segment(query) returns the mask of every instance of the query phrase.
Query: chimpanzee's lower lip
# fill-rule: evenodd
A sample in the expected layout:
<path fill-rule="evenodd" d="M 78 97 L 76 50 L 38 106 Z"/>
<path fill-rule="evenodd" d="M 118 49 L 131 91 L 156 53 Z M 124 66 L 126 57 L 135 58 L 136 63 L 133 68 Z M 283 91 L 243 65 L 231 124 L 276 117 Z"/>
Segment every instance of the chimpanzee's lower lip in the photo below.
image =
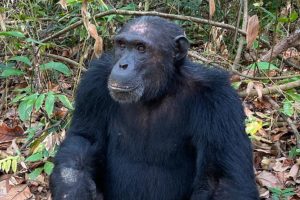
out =
<path fill-rule="evenodd" d="M 129 86 L 119 87 L 121 86 L 116 86 L 108 85 L 109 89 L 119 92 L 129 92 L 135 90 L 138 86 L 133 87 Z"/>

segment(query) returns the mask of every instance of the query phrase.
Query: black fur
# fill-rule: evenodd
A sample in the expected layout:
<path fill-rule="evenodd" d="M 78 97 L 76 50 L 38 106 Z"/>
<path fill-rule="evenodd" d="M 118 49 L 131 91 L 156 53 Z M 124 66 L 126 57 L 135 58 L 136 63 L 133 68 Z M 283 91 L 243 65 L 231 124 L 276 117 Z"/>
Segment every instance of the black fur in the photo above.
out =
<path fill-rule="evenodd" d="M 78 89 L 74 116 L 67 137 L 61 146 L 55 158 L 55 168 L 51 178 L 50 183 L 53 200 L 67 199 L 72 200 L 98 199 L 111 200 L 258 200 L 258 193 L 256 187 L 252 163 L 252 151 L 250 142 L 244 130 L 244 113 L 238 96 L 229 83 L 228 76 L 224 71 L 208 68 L 192 62 L 185 58 L 179 64 L 165 65 L 173 69 L 165 69 L 162 77 L 168 79 L 162 91 L 158 87 L 159 93 L 151 92 L 157 97 L 152 96 L 150 100 L 143 96 L 138 102 L 122 103 L 113 100 L 108 89 L 108 79 L 116 59 L 110 54 L 105 54 L 98 60 L 92 62 L 91 67 L 84 76 Z"/>

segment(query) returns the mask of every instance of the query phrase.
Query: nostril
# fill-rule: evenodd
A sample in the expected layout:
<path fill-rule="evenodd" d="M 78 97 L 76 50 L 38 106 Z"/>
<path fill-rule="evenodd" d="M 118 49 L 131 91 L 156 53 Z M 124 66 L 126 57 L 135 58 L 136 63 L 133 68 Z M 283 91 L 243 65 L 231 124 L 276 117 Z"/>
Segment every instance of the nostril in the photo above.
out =
<path fill-rule="evenodd" d="M 126 69 L 128 66 L 128 64 L 119 64 L 119 67 L 123 69 Z"/>

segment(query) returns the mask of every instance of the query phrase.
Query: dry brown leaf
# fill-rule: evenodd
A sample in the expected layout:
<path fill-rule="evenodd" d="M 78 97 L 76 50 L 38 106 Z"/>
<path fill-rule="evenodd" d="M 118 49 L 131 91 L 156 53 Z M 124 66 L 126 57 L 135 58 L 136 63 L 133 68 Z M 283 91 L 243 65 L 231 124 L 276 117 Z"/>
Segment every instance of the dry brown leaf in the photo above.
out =
<path fill-rule="evenodd" d="M 102 54 L 103 50 L 103 41 L 102 37 L 99 36 L 97 32 L 96 26 L 93 24 L 89 24 L 88 28 L 89 28 L 88 30 L 90 35 L 95 39 L 94 48 L 95 55 L 97 58 Z"/>
<path fill-rule="evenodd" d="M 215 12 L 215 1 L 213 0 L 209 0 L 209 13 L 210 19 L 211 19 Z"/>
<path fill-rule="evenodd" d="M 262 99 L 262 91 L 263 87 L 261 83 L 254 83 L 254 87 L 257 92 L 259 100 L 260 99 Z"/>
<path fill-rule="evenodd" d="M 291 168 L 289 174 L 288 172 L 288 177 L 292 177 L 294 181 L 296 181 L 299 170 L 299 165 L 298 164 L 294 164 Z"/>
<path fill-rule="evenodd" d="M 275 187 L 282 188 L 282 184 L 280 182 L 278 178 L 271 173 L 266 171 L 262 171 L 258 176 L 257 174 L 257 179 L 262 186 L 271 187 Z"/>
<path fill-rule="evenodd" d="M 284 166 L 284 163 L 283 162 L 279 162 L 277 161 L 273 167 L 272 167 L 274 171 L 281 172 L 283 172 L 287 170 L 287 168 L 288 170 L 290 166 Z"/>
<path fill-rule="evenodd" d="M 2 31 L 6 31 L 5 20 L 5 14 L 1 14 L 0 12 L 0 26 L 2 30 Z"/>
<path fill-rule="evenodd" d="M 247 36 L 246 34 L 247 46 L 248 48 L 252 46 L 253 43 L 258 35 L 259 31 L 259 20 L 257 15 L 254 15 L 250 17 L 248 21 L 247 28 Z"/>
<path fill-rule="evenodd" d="M 0 123 L 0 143 L 5 142 L 11 141 L 12 140 L 17 137 L 22 136 L 23 136 L 24 131 L 21 126 L 16 126 L 12 128 L 8 127 L 7 124 L 3 123 Z"/>
<path fill-rule="evenodd" d="M 95 39 L 99 37 L 97 31 L 96 26 L 93 24 L 89 24 L 88 27 L 88 31 L 91 36 Z"/>
<path fill-rule="evenodd" d="M 56 4 L 60 4 L 63 9 L 67 10 L 67 1 L 65 0 L 61 0 Z"/>
<path fill-rule="evenodd" d="M 12 187 L 7 184 L 7 180 L 3 181 L 1 181 L 0 186 L 0 199 L 3 200 L 19 200 L 30 199 L 33 195 L 30 191 L 28 186 L 25 184 L 19 185 Z"/>
<path fill-rule="evenodd" d="M 270 193 L 268 189 L 262 188 L 261 188 L 259 192 L 260 194 L 260 198 L 267 199 L 270 195 Z"/>
<path fill-rule="evenodd" d="M 247 85 L 246 92 L 248 95 L 250 92 L 254 87 L 254 82 L 250 81 Z"/>
<path fill-rule="evenodd" d="M 87 7 L 87 0 L 83 0 L 82 4 L 81 13 L 83 18 L 83 22 L 85 26 L 87 31 L 88 31 L 89 35 L 95 39 L 94 47 L 94 51 L 95 55 L 97 58 L 102 54 L 103 50 L 103 38 L 98 35 L 97 30 L 95 25 L 90 23 L 89 21 Z"/>

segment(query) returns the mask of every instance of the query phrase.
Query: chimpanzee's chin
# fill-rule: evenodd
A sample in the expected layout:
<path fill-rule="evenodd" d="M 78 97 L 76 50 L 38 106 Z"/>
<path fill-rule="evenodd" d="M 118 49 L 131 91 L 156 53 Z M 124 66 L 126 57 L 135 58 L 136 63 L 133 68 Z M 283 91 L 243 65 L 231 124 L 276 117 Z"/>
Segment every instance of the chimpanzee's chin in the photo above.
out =
<path fill-rule="evenodd" d="M 131 91 L 116 91 L 118 90 L 109 89 L 110 96 L 111 96 L 114 101 L 124 104 L 122 103 L 132 103 L 137 102 L 141 99 L 143 92 L 143 87 L 137 87 L 137 88 Z"/>

